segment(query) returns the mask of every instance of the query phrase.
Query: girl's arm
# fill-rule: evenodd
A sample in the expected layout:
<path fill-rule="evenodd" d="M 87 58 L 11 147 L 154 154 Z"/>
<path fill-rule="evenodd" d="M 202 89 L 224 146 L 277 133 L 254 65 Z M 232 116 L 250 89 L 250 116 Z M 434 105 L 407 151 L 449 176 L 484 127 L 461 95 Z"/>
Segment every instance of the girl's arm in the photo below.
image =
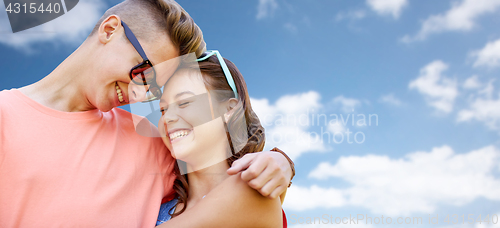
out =
<path fill-rule="evenodd" d="M 240 173 L 229 177 L 220 184 L 195 205 L 184 212 L 180 215 L 162 224 L 158 227 L 231 227 L 271 227 L 269 228 L 283 227 L 281 205 L 280 198 L 272 199 L 262 196 L 260 193 L 248 186 L 246 182 L 241 179 Z"/>

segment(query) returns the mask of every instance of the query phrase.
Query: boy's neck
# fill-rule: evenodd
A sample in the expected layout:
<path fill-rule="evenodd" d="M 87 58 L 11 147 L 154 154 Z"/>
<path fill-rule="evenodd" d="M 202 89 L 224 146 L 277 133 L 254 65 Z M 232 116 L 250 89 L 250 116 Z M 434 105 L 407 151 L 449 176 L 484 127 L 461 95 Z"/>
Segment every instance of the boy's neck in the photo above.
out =
<path fill-rule="evenodd" d="M 43 78 L 39 81 L 27 86 L 20 88 L 19 91 L 39 103 L 45 106 L 56 110 L 68 112 L 78 112 L 91 110 L 95 109 L 86 98 L 84 90 L 85 81 L 81 80 L 89 77 L 84 76 L 89 74 L 88 69 L 80 63 L 89 63 L 88 53 L 86 53 L 85 49 L 86 41 L 80 47 L 68 57 L 48 75 Z"/>

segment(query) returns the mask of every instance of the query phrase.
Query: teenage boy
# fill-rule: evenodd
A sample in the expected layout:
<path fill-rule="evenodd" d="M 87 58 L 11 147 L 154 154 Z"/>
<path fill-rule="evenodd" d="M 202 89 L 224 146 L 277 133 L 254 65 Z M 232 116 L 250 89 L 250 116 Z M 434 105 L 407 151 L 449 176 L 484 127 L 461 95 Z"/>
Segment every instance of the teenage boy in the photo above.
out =
<path fill-rule="evenodd" d="M 136 133 L 131 113 L 116 107 L 141 100 L 146 96 L 144 87 L 153 91 L 151 83 L 135 88 L 129 87 L 133 72 L 194 52 L 199 55 L 206 49 L 201 31 L 186 12 L 175 1 L 163 0 L 127 0 L 108 10 L 82 45 L 48 75 L 36 83 L 17 89 L 0 91 L 0 227 L 154 227 L 162 199 L 173 195 L 172 185 L 175 177 L 172 173 L 174 161 L 160 139 L 141 136 Z M 282 154 L 274 152 L 263 152 L 245 157 L 235 163 L 229 173 L 234 174 L 243 170 L 242 179 L 263 195 L 275 198 L 285 191 L 293 172 L 288 161 Z M 146 62 L 127 38 L 124 28 L 127 24 L 149 58 Z M 163 75 L 171 75 L 176 67 L 171 66 L 163 69 L 156 69 Z M 153 83 L 163 85 L 167 79 L 159 79 Z"/>

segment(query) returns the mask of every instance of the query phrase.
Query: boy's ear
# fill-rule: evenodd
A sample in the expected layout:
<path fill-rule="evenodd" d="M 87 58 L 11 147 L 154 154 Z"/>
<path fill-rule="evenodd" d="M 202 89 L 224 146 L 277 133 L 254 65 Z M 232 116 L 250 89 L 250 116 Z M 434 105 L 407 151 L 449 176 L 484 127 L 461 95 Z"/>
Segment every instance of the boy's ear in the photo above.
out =
<path fill-rule="evenodd" d="M 111 15 L 105 19 L 100 25 L 98 31 L 98 38 L 101 43 L 105 44 L 109 42 L 114 36 L 113 35 L 117 33 L 121 28 L 121 19 L 116 15 Z"/>

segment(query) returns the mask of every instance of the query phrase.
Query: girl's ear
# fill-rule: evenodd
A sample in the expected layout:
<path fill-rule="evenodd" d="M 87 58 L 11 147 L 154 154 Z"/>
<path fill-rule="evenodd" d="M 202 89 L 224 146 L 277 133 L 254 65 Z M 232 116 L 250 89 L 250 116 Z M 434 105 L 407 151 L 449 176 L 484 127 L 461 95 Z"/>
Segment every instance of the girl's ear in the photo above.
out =
<path fill-rule="evenodd" d="M 227 110 L 225 114 L 224 115 L 224 119 L 227 121 L 233 114 L 235 110 L 234 107 L 238 104 L 238 100 L 235 98 L 230 98 L 227 102 Z"/>

